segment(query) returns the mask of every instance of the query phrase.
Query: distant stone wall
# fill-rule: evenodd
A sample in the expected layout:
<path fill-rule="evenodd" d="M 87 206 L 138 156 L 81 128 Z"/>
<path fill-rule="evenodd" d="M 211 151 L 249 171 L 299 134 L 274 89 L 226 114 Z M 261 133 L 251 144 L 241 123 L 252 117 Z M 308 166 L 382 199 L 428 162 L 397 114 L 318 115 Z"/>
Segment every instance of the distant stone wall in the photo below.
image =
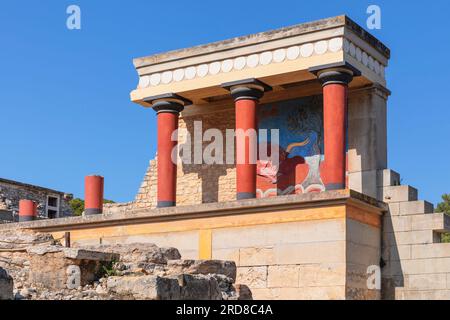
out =
<path fill-rule="evenodd" d="M 21 199 L 32 200 L 38 203 L 38 215 L 41 219 L 46 217 L 46 212 L 47 196 L 57 196 L 60 200 L 60 209 L 59 216 L 62 217 L 71 216 L 73 212 L 68 202 L 72 199 L 72 195 L 54 191 L 44 188 L 23 184 L 17 184 L 0 181 L 0 210 L 12 212 L 14 216 L 18 215 L 19 209 L 19 202 Z"/>

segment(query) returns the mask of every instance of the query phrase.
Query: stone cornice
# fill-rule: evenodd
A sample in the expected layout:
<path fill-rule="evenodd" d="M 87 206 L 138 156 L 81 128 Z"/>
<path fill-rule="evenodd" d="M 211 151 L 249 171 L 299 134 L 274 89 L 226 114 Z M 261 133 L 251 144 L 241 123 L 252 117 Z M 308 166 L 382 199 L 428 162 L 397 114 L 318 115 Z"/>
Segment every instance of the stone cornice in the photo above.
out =
<path fill-rule="evenodd" d="M 345 26 L 359 37 L 374 47 L 377 51 L 388 59 L 390 58 L 390 50 L 381 42 L 348 17 L 343 15 L 300 24 L 282 28 L 234 38 L 196 46 L 189 48 L 180 49 L 139 58 L 133 60 L 134 64 L 137 69 L 152 65 L 173 61 L 220 51 L 236 49 L 242 47 L 280 39 L 287 38 L 333 28 Z"/>

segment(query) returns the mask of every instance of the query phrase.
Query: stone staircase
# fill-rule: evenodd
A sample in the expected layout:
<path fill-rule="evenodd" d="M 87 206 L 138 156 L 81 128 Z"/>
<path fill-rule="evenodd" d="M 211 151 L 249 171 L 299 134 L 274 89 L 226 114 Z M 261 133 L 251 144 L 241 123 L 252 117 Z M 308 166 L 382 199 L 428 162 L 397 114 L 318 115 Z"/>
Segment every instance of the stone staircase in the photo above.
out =
<path fill-rule="evenodd" d="M 387 169 L 379 172 L 377 192 L 378 199 L 388 204 L 390 210 L 383 218 L 382 257 L 383 299 L 450 299 L 450 243 L 441 243 L 442 233 L 450 232 L 450 216 L 442 213 L 434 213 L 434 205 L 428 202 L 418 199 L 418 190 L 408 185 L 400 185 L 400 175 L 395 171 Z"/>

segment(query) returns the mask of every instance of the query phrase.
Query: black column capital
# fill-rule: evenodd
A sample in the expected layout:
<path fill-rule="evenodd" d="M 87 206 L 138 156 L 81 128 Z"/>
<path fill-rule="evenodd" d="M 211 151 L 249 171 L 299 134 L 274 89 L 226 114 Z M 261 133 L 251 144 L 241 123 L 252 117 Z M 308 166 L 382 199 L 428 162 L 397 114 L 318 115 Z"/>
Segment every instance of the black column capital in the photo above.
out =
<path fill-rule="evenodd" d="M 193 103 L 191 101 L 179 95 L 172 93 L 165 94 L 154 96 L 143 99 L 143 101 L 151 106 L 157 113 L 157 114 L 162 113 L 179 113 L 184 110 L 184 107 Z"/>
<path fill-rule="evenodd" d="M 315 67 L 309 69 L 310 72 L 316 75 L 318 79 L 324 87 L 325 86 L 331 84 L 339 84 L 348 85 L 352 81 L 354 77 L 362 75 L 360 71 L 351 65 L 347 63 L 335 63 L 337 64 L 332 64 Z"/>
<path fill-rule="evenodd" d="M 262 98 L 265 92 L 271 91 L 272 87 L 255 78 L 250 78 L 252 79 L 248 79 L 230 82 L 222 84 L 221 87 L 229 91 L 230 91 L 231 95 L 235 101 L 242 100 L 258 100 Z"/>

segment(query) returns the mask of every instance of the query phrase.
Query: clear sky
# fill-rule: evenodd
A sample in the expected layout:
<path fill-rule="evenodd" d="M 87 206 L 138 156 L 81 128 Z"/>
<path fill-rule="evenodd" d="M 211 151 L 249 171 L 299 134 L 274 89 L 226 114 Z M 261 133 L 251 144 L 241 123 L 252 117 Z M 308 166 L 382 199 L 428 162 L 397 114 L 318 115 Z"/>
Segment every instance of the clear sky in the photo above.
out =
<path fill-rule="evenodd" d="M 156 147 L 155 113 L 129 101 L 129 92 L 136 87 L 138 79 L 132 63 L 133 58 L 174 49 L 191 46 L 338 15 L 345 13 L 365 28 L 367 18 L 366 9 L 371 4 L 380 5 L 382 12 L 382 29 L 370 31 L 393 51 L 387 74 L 389 88 L 393 93 L 389 100 L 388 121 L 389 167 L 402 174 L 403 182 L 419 188 L 421 198 L 437 203 L 442 193 L 450 193 L 450 83 L 450 25 L 450 1 L 367 1 L 347 0 L 243 1 L 229 0 L 225 1 L 75 0 L 1 0 L 0 5 L 0 177 L 49 187 L 83 196 L 83 176 L 94 173 L 105 175 L 105 197 L 118 201 L 132 201 L 138 189 L 150 159 L 155 156 Z M 82 30 L 68 30 L 66 26 L 66 8 L 72 4 L 80 6 L 82 13 Z"/>

